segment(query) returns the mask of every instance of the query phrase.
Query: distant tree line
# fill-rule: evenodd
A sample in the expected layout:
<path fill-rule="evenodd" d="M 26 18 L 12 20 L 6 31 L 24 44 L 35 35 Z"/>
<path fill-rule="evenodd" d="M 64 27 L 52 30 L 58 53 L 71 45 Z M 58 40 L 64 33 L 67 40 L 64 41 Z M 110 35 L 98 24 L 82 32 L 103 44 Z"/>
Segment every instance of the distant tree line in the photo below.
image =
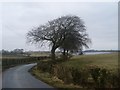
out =
<path fill-rule="evenodd" d="M 15 49 L 11 51 L 6 50 L 2 49 L 0 53 L 3 55 L 13 55 L 24 54 L 24 49 Z"/>
<path fill-rule="evenodd" d="M 120 50 L 86 50 L 83 52 L 120 52 Z"/>

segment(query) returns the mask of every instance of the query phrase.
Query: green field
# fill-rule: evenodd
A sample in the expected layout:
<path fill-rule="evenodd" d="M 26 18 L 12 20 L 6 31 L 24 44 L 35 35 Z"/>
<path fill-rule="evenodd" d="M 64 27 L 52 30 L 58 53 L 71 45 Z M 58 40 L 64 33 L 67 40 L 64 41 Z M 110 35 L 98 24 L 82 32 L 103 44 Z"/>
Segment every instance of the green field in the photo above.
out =
<path fill-rule="evenodd" d="M 49 56 L 50 54 L 50 52 L 31 52 L 29 53 L 31 57 L 36 57 L 45 56 Z"/>
<path fill-rule="evenodd" d="M 33 56 L 35 57 L 31 56 L 17 55 L 4 55 L 2 56 L 0 61 L 2 61 L 2 69 L 3 71 L 8 68 L 14 66 L 23 64 L 34 63 L 39 62 L 39 60 L 42 60 L 48 58 L 44 56 L 41 56 L 37 57 Z"/>
<path fill-rule="evenodd" d="M 103 67 L 109 69 L 113 69 L 118 68 L 118 53 L 113 53 L 111 54 L 106 54 L 92 55 L 87 55 L 79 56 L 75 56 L 70 60 L 62 63 L 62 65 L 64 65 L 70 67 L 81 68 L 82 67 L 83 68 L 87 66 L 90 66 L 95 65 L 101 67 Z"/>

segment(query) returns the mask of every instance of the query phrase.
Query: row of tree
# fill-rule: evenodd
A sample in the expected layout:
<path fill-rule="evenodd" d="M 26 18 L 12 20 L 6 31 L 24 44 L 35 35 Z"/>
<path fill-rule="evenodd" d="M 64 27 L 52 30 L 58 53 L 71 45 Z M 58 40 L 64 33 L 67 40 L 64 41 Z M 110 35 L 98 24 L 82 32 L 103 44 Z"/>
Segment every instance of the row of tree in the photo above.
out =
<path fill-rule="evenodd" d="M 10 55 L 23 54 L 24 52 L 24 50 L 22 49 L 15 49 L 11 51 L 6 50 L 2 49 L 1 54 L 4 55 Z"/>
<path fill-rule="evenodd" d="M 59 18 L 55 19 L 51 21 L 49 21 L 44 25 L 42 25 L 35 29 L 33 29 L 27 33 L 27 39 L 29 43 L 39 44 L 43 45 L 45 42 L 49 42 L 49 46 L 53 47 L 51 49 L 51 54 L 52 60 L 55 60 L 55 53 L 56 49 L 60 49 L 62 51 L 63 55 L 64 56 L 68 55 L 69 52 L 75 52 L 79 50 L 81 50 L 84 48 L 82 47 L 89 48 L 88 44 L 92 42 L 91 41 L 89 38 L 87 32 L 86 34 L 86 29 L 83 21 L 77 16 L 73 16 L 67 15 L 69 16 L 63 16 Z"/>

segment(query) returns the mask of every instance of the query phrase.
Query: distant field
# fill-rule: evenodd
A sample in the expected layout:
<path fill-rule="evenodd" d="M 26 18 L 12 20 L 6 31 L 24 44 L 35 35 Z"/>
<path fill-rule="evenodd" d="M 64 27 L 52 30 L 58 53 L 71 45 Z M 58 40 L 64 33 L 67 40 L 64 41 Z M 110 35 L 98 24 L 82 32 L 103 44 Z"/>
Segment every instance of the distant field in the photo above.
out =
<path fill-rule="evenodd" d="M 48 58 L 50 57 L 41 56 L 37 57 L 38 56 L 34 57 L 36 56 L 32 56 L 18 55 L 3 55 L 1 60 L 0 61 L 2 61 L 2 69 L 4 70 L 10 67 L 22 64 L 34 63 L 40 61 L 38 60 L 42 60 Z"/>
<path fill-rule="evenodd" d="M 30 56 L 36 57 L 43 56 L 49 56 L 51 54 L 48 52 L 33 52 L 35 53 L 30 53 Z"/>
<path fill-rule="evenodd" d="M 18 57 L 18 59 L 22 58 L 20 59 L 25 58 L 27 57 L 24 56 L 2 56 L 2 60 L 7 59 L 13 60 L 11 59 L 17 59 Z"/>
<path fill-rule="evenodd" d="M 27 56 L 23 55 L 3 55 L 2 58 L 5 59 L 9 58 L 10 59 L 14 59 L 19 58 L 17 59 L 24 58 L 29 57 Z M 34 53 L 30 53 L 30 55 L 29 56 L 32 57 L 38 57 L 45 56 L 49 56 L 49 54 L 47 53 L 35 52 Z"/>
<path fill-rule="evenodd" d="M 95 65 L 109 69 L 113 69 L 118 68 L 118 53 L 113 53 L 111 54 L 106 54 L 92 55 L 88 55 L 78 56 L 74 56 L 70 61 L 64 62 L 61 64 L 69 67 L 80 68 L 82 67 L 83 68 L 87 66 Z"/>

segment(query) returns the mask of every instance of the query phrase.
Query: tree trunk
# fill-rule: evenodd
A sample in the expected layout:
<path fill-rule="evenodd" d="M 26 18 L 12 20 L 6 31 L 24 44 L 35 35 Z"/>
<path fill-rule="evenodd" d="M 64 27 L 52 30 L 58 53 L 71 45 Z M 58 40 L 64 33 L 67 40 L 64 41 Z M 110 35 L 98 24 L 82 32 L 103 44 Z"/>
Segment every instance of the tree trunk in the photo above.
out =
<path fill-rule="evenodd" d="M 55 60 L 55 50 L 57 49 L 53 48 L 52 47 L 51 54 L 51 59 L 54 60 Z"/>
<path fill-rule="evenodd" d="M 68 49 L 67 51 L 67 57 L 68 55 Z"/>
<path fill-rule="evenodd" d="M 67 50 L 63 49 L 63 56 L 65 56 L 65 51 Z"/>
<path fill-rule="evenodd" d="M 67 49 L 63 49 L 63 59 L 66 60 L 67 59 L 66 50 Z"/>

